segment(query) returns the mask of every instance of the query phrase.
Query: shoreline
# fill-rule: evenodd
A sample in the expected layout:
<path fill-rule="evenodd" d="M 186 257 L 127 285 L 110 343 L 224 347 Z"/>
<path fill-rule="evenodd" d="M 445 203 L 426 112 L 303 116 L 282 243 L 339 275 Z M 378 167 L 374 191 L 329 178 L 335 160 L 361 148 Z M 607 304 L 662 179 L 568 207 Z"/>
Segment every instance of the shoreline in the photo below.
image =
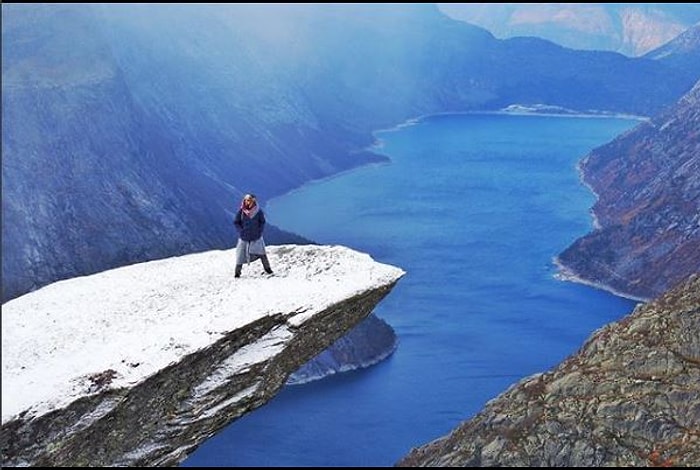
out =
<path fill-rule="evenodd" d="M 559 271 L 553 274 L 554 278 L 560 281 L 577 283 L 600 290 L 604 291 L 616 296 L 641 303 L 646 303 L 651 299 L 637 297 L 615 289 L 603 283 L 599 283 L 592 281 L 586 279 L 580 275 L 575 273 L 572 269 L 563 263 L 558 257 L 553 258 L 553 263 Z"/>
<path fill-rule="evenodd" d="M 376 129 L 372 134 L 387 132 L 391 132 L 415 125 L 431 117 L 438 116 L 467 115 L 505 115 L 528 116 L 562 117 L 585 118 L 610 118 L 634 120 L 644 122 L 650 121 L 651 117 L 647 116 L 623 113 L 593 110 L 585 111 L 564 110 L 567 112 L 549 112 L 523 106 L 522 108 L 508 110 L 507 107 L 496 110 L 478 110 L 448 111 L 431 113 L 415 116 L 391 127 Z"/>
<path fill-rule="evenodd" d="M 369 162 L 350 168 L 346 169 L 334 174 L 323 177 L 310 180 L 293 189 L 278 195 L 268 198 L 263 205 L 263 209 L 267 209 L 268 204 L 274 200 L 294 194 L 311 186 L 329 181 L 339 177 L 345 176 L 353 172 L 376 166 L 383 166 L 391 163 L 390 158 L 387 161 Z M 379 155 L 386 156 L 377 152 L 371 152 Z M 288 230 L 279 226 L 277 227 L 283 230 Z"/>
<path fill-rule="evenodd" d="M 599 221 L 599 219 L 595 211 L 595 205 L 600 201 L 600 196 L 592 186 L 591 184 L 586 181 L 585 176 L 585 172 L 582 166 L 590 153 L 585 156 L 577 162 L 576 167 L 580 184 L 584 186 L 594 197 L 594 202 L 589 209 L 589 214 L 592 220 L 592 225 L 594 230 L 598 230 L 602 229 L 602 225 Z"/>
<path fill-rule="evenodd" d="M 594 117 L 611 118 L 626 119 L 642 121 L 648 121 L 652 119 L 647 116 L 616 112 L 597 110 L 577 111 L 556 106 L 546 105 L 529 105 L 531 106 L 517 104 L 513 104 L 499 110 L 492 112 L 498 114 L 528 115 L 541 115 L 555 117 L 580 117 L 589 118 Z"/>

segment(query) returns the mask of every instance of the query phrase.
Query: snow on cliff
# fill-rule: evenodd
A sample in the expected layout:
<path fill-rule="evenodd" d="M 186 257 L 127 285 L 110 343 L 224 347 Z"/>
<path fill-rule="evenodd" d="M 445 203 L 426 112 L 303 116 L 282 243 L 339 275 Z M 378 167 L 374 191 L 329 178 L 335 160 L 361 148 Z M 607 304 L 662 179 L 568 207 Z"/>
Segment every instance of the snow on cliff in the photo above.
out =
<path fill-rule="evenodd" d="M 88 392 L 98 375 L 110 370 L 111 387 L 132 385 L 185 356 L 211 344 L 225 334 L 265 316 L 282 313 L 289 315 L 289 323 L 297 326 L 329 306 L 371 289 L 392 283 L 405 274 L 401 269 L 374 261 L 370 256 L 341 246 L 283 245 L 267 247 L 274 275 L 267 278 L 259 261 L 243 267 L 242 278 L 233 278 L 235 250 L 212 251 L 127 266 L 92 275 L 57 282 L 2 305 L 2 424 L 23 412 L 40 415 L 67 404 Z M 241 357 L 248 361 L 271 354 L 262 344 L 257 351 L 246 351 Z"/>

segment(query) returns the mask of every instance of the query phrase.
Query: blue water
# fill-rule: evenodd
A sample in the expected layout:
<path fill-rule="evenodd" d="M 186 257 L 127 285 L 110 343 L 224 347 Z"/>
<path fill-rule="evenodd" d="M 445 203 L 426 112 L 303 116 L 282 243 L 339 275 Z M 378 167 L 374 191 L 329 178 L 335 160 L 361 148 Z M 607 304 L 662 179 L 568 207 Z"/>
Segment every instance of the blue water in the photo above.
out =
<path fill-rule="evenodd" d="M 391 466 L 411 449 L 445 434 L 521 378 L 550 369 L 577 350 L 594 330 L 631 312 L 635 303 L 600 290 L 555 279 L 554 257 L 592 227 L 589 212 L 595 197 L 580 183 L 575 165 L 588 151 L 607 142 L 637 123 L 626 119 L 469 114 L 430 117 L 406 127 L 376 134 L 392 163 L 366 167 L 317 183 L 269 202 L 266 209 L 268 221 L 321 243 L 345 245 L 371 254 L 376 260 L 401 267 L 408 273 L 374 312 L 394 327 L 401 343 L 392 357 L 376 366 L 304 385 L 287 387 L 267 405 L 236 421 L 193 453 L 182 466 Z"/>

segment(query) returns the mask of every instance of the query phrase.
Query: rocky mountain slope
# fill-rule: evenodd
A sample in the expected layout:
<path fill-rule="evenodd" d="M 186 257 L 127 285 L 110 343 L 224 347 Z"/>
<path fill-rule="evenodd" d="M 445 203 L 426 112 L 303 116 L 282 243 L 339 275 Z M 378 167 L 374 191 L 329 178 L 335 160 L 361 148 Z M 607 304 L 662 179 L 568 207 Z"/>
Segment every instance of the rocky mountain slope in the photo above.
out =
<path fill-rule="evenodd" d="M 616 291 L 640 298 L 648 298 L 658 295 L 682 279 L 700 270 L 700 81 L 672 108 L 590 153 L 580 164 L 583 179 L 599 197 L 593 208 L 597 227 L 594 231 L 576 241 L 558 257 L 570 274 L 592 283 L 607 286 Z"/>
<path fill-rule="evenodd" d="M 700 461 L 700 276 L 693 276 L 652 302 L 638 306 L 632 314 L 595 332 L 579 351 L 553 370 L 524 379 L 487 404 L 484 410 L 446 436 L 412 451 L 399 462 L 398 466 L 527 466 L 531 467 L 674 466 L 698 467 Z"/>

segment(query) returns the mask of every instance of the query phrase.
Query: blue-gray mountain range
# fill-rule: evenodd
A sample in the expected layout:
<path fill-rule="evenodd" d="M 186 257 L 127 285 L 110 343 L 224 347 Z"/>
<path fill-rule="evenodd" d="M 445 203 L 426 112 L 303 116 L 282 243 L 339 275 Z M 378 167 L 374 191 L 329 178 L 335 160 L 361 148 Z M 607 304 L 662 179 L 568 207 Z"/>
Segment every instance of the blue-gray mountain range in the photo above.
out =
<path fill-rule="evenodd" d="M 121 265 L 191 252 L 232 246 L 236 239 L 231 219 L 243 192 L 256 192 L 263 201 L 313 180 L 384 158 L 364 150 L 373 142 L 372 131 L 424 114 L 452 111 L 493 110 L 513 104 L 549 104 L 575 110 L 594 110 L 654 115 L 688 91 L 700 75 L 697 47 L 681 57 L 670 52 L 657 59 L 633 59 L 614 53 L 570 50 L 536 38 L 495 39 L 488 31 L 443 16 L 434 5 L 336 5 L 2 4 L 2 302 L 54 281 Z M 295 242 L 303 239 L 270 226 L 268 243 Z"/>
<path fill-rule="evenodd" d="M 660 47 L 700 21 L 700 4 L 694 3 L 446 3 L 438 4 L 440 9 L 450 17 L 486 28 L 498 38 L 506 38 L 518 36 L 534 36 L 550 40 L 558 44 L 575 49 L 615 51 L 630 56 L 641 56 Z"/>

